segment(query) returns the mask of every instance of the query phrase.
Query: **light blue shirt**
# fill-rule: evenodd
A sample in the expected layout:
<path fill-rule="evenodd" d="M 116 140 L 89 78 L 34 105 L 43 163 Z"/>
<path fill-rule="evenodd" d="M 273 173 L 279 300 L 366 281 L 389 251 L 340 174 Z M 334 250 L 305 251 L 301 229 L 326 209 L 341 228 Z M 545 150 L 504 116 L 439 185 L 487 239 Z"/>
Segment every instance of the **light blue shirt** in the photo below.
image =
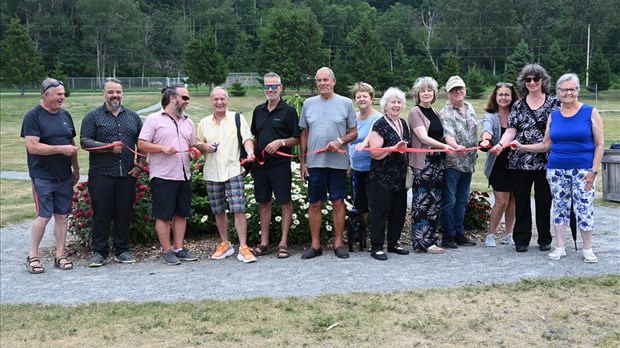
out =
<path fill-rule="evenodd" d="M 366 138 L 370 132 L 375 121 L 383 116 L 378 112 L 375 114 L 370 116 L 364 120 L 359 119 L 359 113 L 357 113 L 357 124 L 358 138 L 351 142 L 349 152 L 350 150 L 350 164 L 352 169 L 356 171 L 365 172 L 370 171 L 370 167 L 371 161 L 370 152 L 366 151 L 356 151 L 355 146 Z"/>

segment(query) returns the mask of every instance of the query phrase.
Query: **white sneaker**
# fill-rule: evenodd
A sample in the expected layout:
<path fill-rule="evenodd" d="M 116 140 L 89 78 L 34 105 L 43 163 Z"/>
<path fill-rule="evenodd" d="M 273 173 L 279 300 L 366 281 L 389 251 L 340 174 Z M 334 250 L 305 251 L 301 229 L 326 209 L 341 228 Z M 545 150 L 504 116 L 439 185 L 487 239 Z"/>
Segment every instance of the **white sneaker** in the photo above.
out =
<path fill-rule="evenodd" d="M 547 258 L 553 260 L 560 260 L 561 257 L 566 256 L 566 252 L 564 247 L 556 247 L 552 252 L 548 254 Z"/>
<path fill-rule="evenodd" d="M 509 246 L 513 246 L 515 245 L 512 234 L 508 234 L 505 236 L 504 243 L 505 244 L 507 244 Z"/>
<path fill-rule="evenodd" d="M 244 245 L 239 248 L 238 256 L 237 254 L 237 259 L 245 263 L 250 263 L 258 261 L 252 252 L 252 250 L 246 245 Z"/>
<path fill-rule="evenodd" d="M 223 259 L 227 257 L 232 255 L 234 252 L 234 250 L 230 242 L 226 242 L 222 241 L 216 250 L 217 251 L 213 254 L 212 254 L 211 258 L 217 260 Z"/>
<path fill-rule="evenodd" d="M 593 249 L 583 249 L 582 251 L 585 263 L 594 263 L 598 262 L 598 260 L 596 256 L 594 254 L 592 250 Z"/>
<path fill-rule="evenodd" d="M 488 247 L 496 247 L 496 245 L 495 236 L 492 234 L 488 234 L 486 237 L 485 241 L 485 245 Z"/>

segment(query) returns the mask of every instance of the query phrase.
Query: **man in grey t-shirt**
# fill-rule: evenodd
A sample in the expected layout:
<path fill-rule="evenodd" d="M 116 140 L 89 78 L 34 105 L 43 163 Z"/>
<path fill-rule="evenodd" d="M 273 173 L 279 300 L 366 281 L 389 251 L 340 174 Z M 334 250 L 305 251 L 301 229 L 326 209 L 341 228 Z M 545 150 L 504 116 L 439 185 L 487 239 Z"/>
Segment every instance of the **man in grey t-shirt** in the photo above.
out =
<path fill-rule="evenodd" d="M 303 179 L 308 181 L 309 207 L 309 220 L 312 242 L 311 246 L 301 255 L 302 259 L 309 259 L 323 254 L 320 242 L 320 231 L 322 220 L 322 204 L 327 198 L 328 191 L 333 207 L 333 226 L 335 233 L 334 252 L 338 258 L 349 258 L 348 249 L 344 246 L 343 235 L 345 220 L 345 209 L 344 200 L 347 196 L 346 187 L 347 169 L 349 161 L 348 152 L 345 145 L 357 138 L 357 123 L 352 101 L 335 93 L 334 88 L 336 81 L 333 71 L 329 68 L 323 67 L 318 70 L 315 76 L 320 95 L 309 98 L 304 102 L 299 125 L 302 129 L 301 136 L 301 174 Z"/>

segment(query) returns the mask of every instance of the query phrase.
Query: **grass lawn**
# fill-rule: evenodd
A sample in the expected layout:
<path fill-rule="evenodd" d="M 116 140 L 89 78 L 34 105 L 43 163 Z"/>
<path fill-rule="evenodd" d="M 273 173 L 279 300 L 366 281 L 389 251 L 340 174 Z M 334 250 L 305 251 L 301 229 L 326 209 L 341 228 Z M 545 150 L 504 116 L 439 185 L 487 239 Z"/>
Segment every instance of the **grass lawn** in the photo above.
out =
<path fill-rule="evenodd" d="M 118 347 L 187 347 L 191 346 L 220 347 L 373 347 L 378 346 L 415 347 L 617 347 L 620 343 L 620 275 L 608 275 L 596 277 L 525 281 L 502 285 L 468 286 L 455 289 L 438 289 L 378 294 L 362 293 L 324 296 L 310 299 L 288 297 L 283 299 L 263 298 L 245 300 L 184 302 L 172 304 L 154 303 L 139 304 L 125 303 L 92 304 L 68 307 L 52 305 L 2 305 L 1 341 L 4 347 L 72 347 L 95 346 Z"/>

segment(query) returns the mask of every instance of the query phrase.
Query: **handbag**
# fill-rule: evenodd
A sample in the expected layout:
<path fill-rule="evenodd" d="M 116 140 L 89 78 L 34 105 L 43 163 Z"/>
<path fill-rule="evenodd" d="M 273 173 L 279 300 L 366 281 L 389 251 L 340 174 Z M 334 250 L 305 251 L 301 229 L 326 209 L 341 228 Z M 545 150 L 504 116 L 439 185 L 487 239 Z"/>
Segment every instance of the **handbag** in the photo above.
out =
<path fill-rule="evenodd" d="M 239 161 L 241 162 L 248 157 L 245 149 L 242 142 L 242 138 L 240 128 L 240 113 L 236 111 L 235 118 L 235 122 L 237 130 L 237 137 L 240 150 L 240 156 Z M 242 166 L 244 170 L 243 177 L 245 177 L 250 174 L 253 168 L 254 162 L 252 161 L 248 161 L 244 163 L 243 162 Z"/>
<path fill-rule="evenodd" d="M 414 175 L 413 170 L 411 166 L 407 166 L 407 171 L 406 175 L 405 184 L 406 189 L 408 189 L 412 187 L 414 182 Z"/>

